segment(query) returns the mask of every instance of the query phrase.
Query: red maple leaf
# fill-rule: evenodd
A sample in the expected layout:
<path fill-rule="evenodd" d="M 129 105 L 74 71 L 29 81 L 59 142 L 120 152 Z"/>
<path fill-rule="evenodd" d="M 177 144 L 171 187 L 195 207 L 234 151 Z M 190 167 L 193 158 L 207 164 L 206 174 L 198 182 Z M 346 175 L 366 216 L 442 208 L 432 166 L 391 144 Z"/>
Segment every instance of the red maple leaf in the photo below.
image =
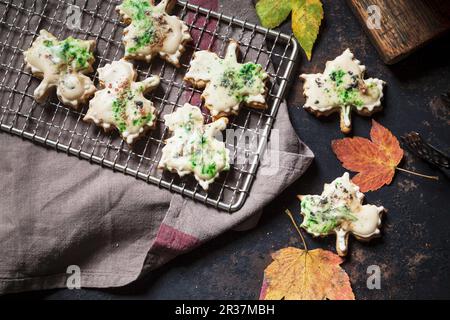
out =
<path fill-rule="evenodd" d="M 389 130 L 378 123 L 372 119 L 372 128 L 370 134 L 371 140 L 360 137 L 346 138 L 332 141 L 332 149 L 345 168 L 359 173 L 351 180 L 360 187 L 361 192 L 373 191 L 382 187 L 383 185 L 391 183 L 397 167 L 403 157 L 404 153 L 403 149 L 401 148 L 397 139 Z"/>

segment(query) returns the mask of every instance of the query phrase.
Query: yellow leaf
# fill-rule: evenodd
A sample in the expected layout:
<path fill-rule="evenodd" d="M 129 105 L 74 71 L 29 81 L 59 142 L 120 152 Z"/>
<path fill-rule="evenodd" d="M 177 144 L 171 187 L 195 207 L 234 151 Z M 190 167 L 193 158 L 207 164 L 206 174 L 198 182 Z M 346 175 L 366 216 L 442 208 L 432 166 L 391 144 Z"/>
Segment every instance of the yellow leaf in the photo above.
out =
<path fill-rule="evenodd" d="M 288 247 L 275 252 L 272 257 L 274 261 L 265 269 L 263 285 L 260 298 L 266 300 L 322 300 L 326 299 L 335 300 L 353 300 L 355 299 L 347 273 L 339 265 L 344 261 L 339 256 L 329 251 L 321 249 L 316 249 L 308 251 L 292 247 Z"/>
<path fill-rule="evenodd" d="M 291 11 L 291 0 L 259 0 L 256 5 L 256 12 L 262 25 L 267 28 L 274 28 L 280 25 L 289 15 Z"/>
<path fill-rule="evenodd" d="M 320 0 L 292 0 L 292 28 L 295 36 L 306 53 L 308 60 L 311 60 L 311 58 L 313 47 L 318 35 L 322 19 L 323 19 L 323 8 Z"/>

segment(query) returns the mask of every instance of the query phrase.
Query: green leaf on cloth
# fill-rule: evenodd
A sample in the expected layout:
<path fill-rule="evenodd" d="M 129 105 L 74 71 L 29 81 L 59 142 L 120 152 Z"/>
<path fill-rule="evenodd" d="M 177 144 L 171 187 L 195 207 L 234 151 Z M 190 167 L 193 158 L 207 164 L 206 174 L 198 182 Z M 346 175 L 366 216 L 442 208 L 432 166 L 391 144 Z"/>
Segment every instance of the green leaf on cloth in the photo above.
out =
<path fill-rule="evenodd" d="M 291 11 L 291 0 L 259 0 L 256 5 L 256 12 L 262 25 L 267 28 L 274 28 L 280 25 L 283 21 L 287 19 Z"/>
<path fill-rule="evenodd" d="M 291 0 L 292 10 L 292 28 L 295 36 L 306 53 L 308 60 L 311 60 L 313 46 L 317 38 L 324 13 L 322 4 L 320 0 Z"/>

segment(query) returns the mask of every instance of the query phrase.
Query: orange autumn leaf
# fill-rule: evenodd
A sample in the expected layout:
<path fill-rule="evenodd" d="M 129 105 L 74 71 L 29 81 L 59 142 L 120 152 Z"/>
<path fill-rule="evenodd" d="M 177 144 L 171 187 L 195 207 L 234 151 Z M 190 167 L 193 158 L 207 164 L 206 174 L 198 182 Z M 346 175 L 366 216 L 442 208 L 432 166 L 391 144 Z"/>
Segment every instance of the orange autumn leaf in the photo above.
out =
<path fill-rule="evenodd" d="M 360 172 L 351 180 L 360 187 L 361 192 L 373 191 L 382 187 L 383 185 L 391 183 L 397 167 L 403 157 L 404 152 L 401 148 L 397 139 L 389 130 L 372 119 L 372 128 L 370 134 L 371 140 L 359 137 L 341 139 L 332 141 L 332 149 L 338 158 L 342 163 L 343 167 L 354 172 Z"/>
<path fill-rule="evenodd" d="M 308 251 L 292 247 L 288 247 L 275 252 L 272 256 L 274 261 L 265 269 L 263 286 L 261 290 L 260 299 L 265 300 L 323 300 L 327 299 L 334 300 L 355 300 L 348 275 L 339 265 L 344 261 L 339 256 L 329 251 L 321 249 L 316 249 Z"/>

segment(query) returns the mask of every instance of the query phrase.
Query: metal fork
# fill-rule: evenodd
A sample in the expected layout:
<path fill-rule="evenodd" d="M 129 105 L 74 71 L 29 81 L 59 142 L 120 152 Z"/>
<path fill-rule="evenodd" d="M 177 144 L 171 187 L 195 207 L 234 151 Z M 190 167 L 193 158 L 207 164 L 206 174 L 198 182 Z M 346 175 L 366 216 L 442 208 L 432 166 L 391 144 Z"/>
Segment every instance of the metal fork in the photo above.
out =
<path fill-rule="evenodd" d="M 450 158 L 443 152 L 439 150 L 435 147 L 425 141 L 418 133 L 413 131 L 408 133 L 401 137 L 402 140 L 409 150 L 420 158 L 437 167 L 446 174 L 447 177 L 450 178 Z"/>
<path fill-rule="evenodd" d="M 448 92 L 443 94 L 442 93 L 441 98 L 446 105 L 449 106 L 450 106 L 450 92 Z"/>

